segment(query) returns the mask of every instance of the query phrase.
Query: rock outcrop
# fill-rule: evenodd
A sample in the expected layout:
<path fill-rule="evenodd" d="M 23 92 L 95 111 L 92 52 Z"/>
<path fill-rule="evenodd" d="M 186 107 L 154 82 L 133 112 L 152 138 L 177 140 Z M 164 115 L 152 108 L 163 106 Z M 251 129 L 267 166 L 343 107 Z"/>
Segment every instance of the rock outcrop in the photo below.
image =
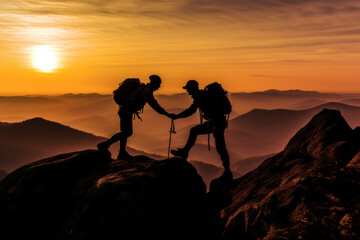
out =
<path fill-rule="evenodd" d="M 282 152 L 266 160 L 255 170 L 236 180 L 235 189 L 231 191 L 231 203 L 220 211 L 221 234 L 223 239 L 360 239 L 360 170 L 359 166 L 360 152 L 360 137 L 358 129 L 352 130 L 341 116 L 339 111 L 324 109 L 293 137 Z"/>
<path fill-rule="evenodd" d="M 0 184 L 0 223 L 2 236 L 9 236 L 9 239 L 85 239 L 136 239 L 149 238 L 178 239 L 190 235 L 195 237 L 204 236 L 205 216 L 204 202 L 206 194 L 206 186 L 192 165 L 180 159 L 170 159 L 162 161 L 156 161 L 140 155 L 129 161 L 112 161 L 108 155 L 95 151 L 88 151 L 65 154 L 35 162 L 20 168 L 8 175 Z"/>
<path fill-rule="evenodd" d="M 6 171 L 2 170 L 0 170 L 0 181 L 4 178 L 6 177 L 7 173 Z"/>

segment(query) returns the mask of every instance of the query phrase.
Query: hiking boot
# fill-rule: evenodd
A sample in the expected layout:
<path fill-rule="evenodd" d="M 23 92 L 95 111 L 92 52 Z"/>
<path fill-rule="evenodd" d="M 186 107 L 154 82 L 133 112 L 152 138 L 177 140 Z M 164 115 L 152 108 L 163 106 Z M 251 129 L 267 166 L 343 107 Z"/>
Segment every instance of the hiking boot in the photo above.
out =
<path fill-rule="evenodd" d="M 176 149 L 178 150 L 171 150 L 171 153 L 175 156 L 182 158 L 185 160 L 188 158 L 188 151 L 185 150 L 181 148 Z"/>
<path fill-rule="evenodd" d="M 97 147 L 99 150 L 100 151 L 108 151 L 109 146 L 106 141 L 102 142 L 97 145 Z"/>
<path fill-rule="evenodd" d="M 128 160 L 132 158 L 132 156 L 126 151 L 122 151 L 124 152 L 119 152 L 119 154 L 117 158 L 117 160 Z"/>

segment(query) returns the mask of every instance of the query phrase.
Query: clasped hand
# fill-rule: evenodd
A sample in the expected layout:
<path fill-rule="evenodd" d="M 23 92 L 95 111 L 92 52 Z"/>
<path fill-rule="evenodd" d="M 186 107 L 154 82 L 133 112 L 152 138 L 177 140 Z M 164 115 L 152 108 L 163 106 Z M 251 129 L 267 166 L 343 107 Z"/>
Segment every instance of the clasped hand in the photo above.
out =
<path fill-rule="evenodd" d="M 171 113 L 167 115 L 168 117 L 174 120 L 178 118 L 176 114 L 172 113 Z"/>

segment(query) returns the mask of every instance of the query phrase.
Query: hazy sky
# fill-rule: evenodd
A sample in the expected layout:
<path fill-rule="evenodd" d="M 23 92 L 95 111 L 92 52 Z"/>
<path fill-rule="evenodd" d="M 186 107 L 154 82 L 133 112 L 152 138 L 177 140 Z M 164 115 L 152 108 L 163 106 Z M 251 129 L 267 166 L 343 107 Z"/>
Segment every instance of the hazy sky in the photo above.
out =
<path fill-rule="evenodd" d="M 210 81 L 220 81 L 229 91 L 259 91 L 269 89 L 296 89 L 326 91 L 360 91 L 360 0 L 354 0 L 219 0 L 180 0 L 174 1 L 116 0 L 10 0 L 0 0 L 0 73 L 1 85 L 0 94 L 39 94 L 73 92 L 93 92 L 110 93 L 120 81 L 127 77 L 139 77 L 146 82 L 149 75 L 158 73 L 163 79 L 161 93 L 180 92 L 183 84 L 189 79 L 197 79 L 203 86 Z M 55 53 L 58 61 L 55 70 L 44 72 L 34 66 L 36 50 L 40 46 L 50 47 Z"/>

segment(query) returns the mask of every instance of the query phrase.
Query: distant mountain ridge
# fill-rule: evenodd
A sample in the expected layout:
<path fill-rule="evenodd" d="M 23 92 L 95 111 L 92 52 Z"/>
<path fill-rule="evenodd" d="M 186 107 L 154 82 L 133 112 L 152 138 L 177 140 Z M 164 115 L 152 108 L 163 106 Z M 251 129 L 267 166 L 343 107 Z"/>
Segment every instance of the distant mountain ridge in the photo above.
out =
<path fill-rule="evenodd" d="M 247 138 L 249 139 L 243 141 L 243 145 L 239 144 L 238 149 L 246 156 L 253 156 L 266 155 L 281 150 L 288 141 L 292 135 L 306 123 L 310 120 L 313 115 L 325 108 L 336 109 L 342 112 L 344 117 L 352 127 L 360 125 L 360 107 L 352 106 L 340 103 L 334 103 L 330 102 L 309 109 L 301 110 L 275 109 L 271 110 L 263 109 L 254 109 L 247 113 L 230 120 L 228 138 L 233 139 L 239 138 L 234 131 L 243 131 L 248 133 Z M 265 141 L 258 144 L 256 140 L 257 138 Z M 266 147 L 268 144 L 269 148 L 265 151 L 260 146 Z M 231 147 L 235 147 L 233 143 L 230 143 Z"/>
<path fill-rule="evenodd" d="M 263 123 L 266 121 L 267 124 L 270 125 L 277 123 L 281 126 L 283 124 L 278 121 L 289 121 L 289 119 L 299 119 L 305 116 L 310 116 L 319 111 L 325 108 L 329 108 L 338 109 L 344 114 L 345 118 L 349 117 L 354 115 L 354 112 L 360 116 L 360 107 L 353 106 L 341 103 L 333 102 L 329 102 L 312 108 L 303 110 L 276 109 L 269 110 L 265 109 L 254 109 L 247 113 L 237 117 L 231 120 L 230 123 L 235 125 L 239 125 L 242 121 L 246 119 L 246 121 L 251 122 L 258 127 L 262 124 L 257 124 L 259 121 Z M 356 120 L 354 121 L 350 121 L 351 126 Z"/>
<path fill-rule="evenodd" d="M 251 95 L 256 96 L 273 96 L 294 97 L 312 97 L 310 96 L 317 97 L 321 96 L 332 97 L 339 96 L 338 94 L 334 93 L 325 93 L 314 91 L 308 91 L 296 89 L 289 90 L 285 90 L 269 89 L 270 90 L 251 92 L 231 92 L 231 94 L 239 96 L 247 96 Z"/>
<path fill-rule="evenodd" d="M 59 131 L 59 135 L 56 136 L 59 137 L 62 135 L 66 135 L 69 131 L 72 134 L 76 133 L 77 134 L 87 136 L 94 136 L 95 138 L 95 135 L 79 130 L 74 129 L 70 127 L 57 122 L 52 121 L 39 117 L 35 117 L 37 118 L 34 118 L 15 123 L 7 123 L 6 128 L 7 126 L 7 131 L 13 130 L 24 131 L 36 132 L 37 129 L 33 129 L 36 128 L 41 127 L 45 127 L 47 131 L 56 131 L 61 129 L 61 131 Z"/>
<path fill-rule="evenodd" d="M 20 166 L 36 159 L 39 159 L 61 153 L 87 149 L 94 149 L 99 142 L 106 140 L 105 138 L 79 130 L 70 127 L 62 124 L 37 117 L 38 118 L 29 119 L 21 122 L 0 124 L 0 169 L 10 171 Z M 142 151 L 139 151 L 129 147 L 128 150 L 131 154 L 144 154 L 157 159 L 162 158 L 162 156 L 154 154 L 148 154 Z M 114 155 L 117 154 L 115 149 Z"/>
<path fill-rule="evenodd" d="M 6 103 L 7 104 L 46 104 L 57 104 L 63 102 L 59 100 L 51 97 L 43 96 L 0 96 L 0 104 Z"/>
<path fill-rule="evenodd" d="M 50 156 L 56 153 L 68 152 L 96 147 L 97 143 L 105 139 L 92 134 L 77 130 L 59 123 L 46 120 L 42 118 L 34 118 L 16 123 L 9 123 L 5 125 L 0 125 L 0 168 L 8 171 L 33 160 Z"/>
<path fill-rule="evenodd" d="M 266 90 L 262 92 L 278 93 L 296 93 L 294 94 L 302 93 L 300 94 L 305 93 L 318 94 L 321 92 L 315 91 L 311 91 L 296 89 L 282 90 L 272 89 L 268 89 L 270 90 Z"/>
<path fill-rule="evenodd" d="M 271 89 L 263 91 L 265 93 L 275 93 L 279 94 L 294 95 L 317 95 L 322 94 L 322 93 L 315 91 L 308 91 L 296 89 L 288 90 L 284 90 Z M 256 93 L 260 93 L 258 92 L 253 92 Z"/>

